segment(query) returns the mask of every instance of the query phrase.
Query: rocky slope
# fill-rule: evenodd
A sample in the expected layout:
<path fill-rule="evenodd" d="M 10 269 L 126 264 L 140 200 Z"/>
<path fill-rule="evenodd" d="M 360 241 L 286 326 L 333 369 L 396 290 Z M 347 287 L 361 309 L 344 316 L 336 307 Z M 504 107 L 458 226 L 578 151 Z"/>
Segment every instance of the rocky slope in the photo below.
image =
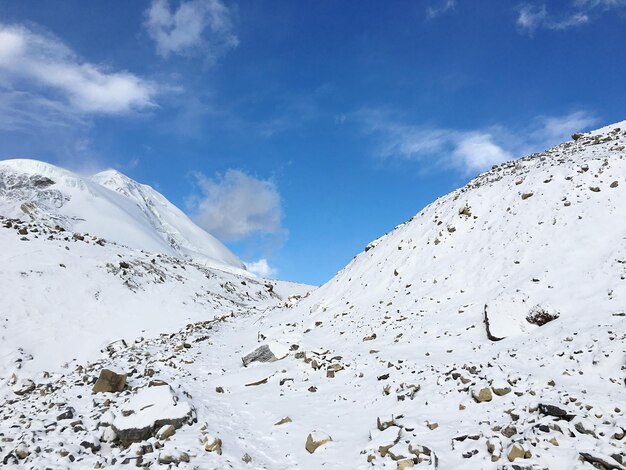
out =
<path fill-rule="evenodd" d="M 65 371 L 24 379 L 17 374 L 6 378 L 12 389 L 1 409 L 0 454 L 5 463 L 34 467 L 104 467 L 123 464 L 188 468 L 296 468 L 583 469 L 588 468 L 625 469 L 626 365 L 626 121 L 586 134 L 542 153 L 498 166 L 424 209 L 412 219 L 372 243 L 332 280 L 303 299 L 260 312 L 227 314 L 208 322 L 193 322 L 176 333 L 110 346 L 99 360 L 72 364 Z"/>

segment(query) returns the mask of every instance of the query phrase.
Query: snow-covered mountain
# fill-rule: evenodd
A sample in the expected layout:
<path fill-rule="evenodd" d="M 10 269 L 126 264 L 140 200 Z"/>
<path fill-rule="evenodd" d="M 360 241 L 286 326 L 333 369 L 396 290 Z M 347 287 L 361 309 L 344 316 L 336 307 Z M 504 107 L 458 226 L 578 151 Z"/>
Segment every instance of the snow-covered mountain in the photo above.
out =
<path fill-rule="evenodd" d="M 525 469 L 626 469 L 626 400 L 626 121 L 584 134 L 575 134 L 572 140 L 544 152 L 497 166 L 419 212 L 415 217 L 372 243 L 329 282 L 297 301 L 249 311 L 244 308 L 209 322 L 196 322 L 171 334 L 110 347 L 98 362 L 85 362 L 53 375 L 28 376 L 15 366 L 14 376 L 4 376 L 12 390 L 0 414 L 0 432 L 11 439 L 0 454 L 9 463 L 51 468 L 107 466 L 124 463 L 185 468 L 352 468 Z M 46 253 L 50 266 L 25 265 L 26 252 L 1 260 L 0 266 L 15 266 L 2 278 L 13 280 L 11 291 L 36 278 L 4 306 L 10 311 L 22 301 L 26 317 L 36 286 L 49 286 L 52 281 L 45 276 L 59 260 Z M 155 278 L 145 253 L 137 252 L 131 284 L 148 293 Z M 202 283 L 184 288 L 170 280 L 171 291 L 184 297 L 186 308 Z M 117 268 L 93 283 L 94 287 L 126 280 Z M 141 306 L 129 303 L 130 294 L 114 307 L 129 314 Z M 183 265 L 173 260 L 157 265 L 170 276 Z M 106 373 L 103 368 L 127 374 L 125 385 Z M 104 385 L 101 373 L 115 392 L 91 393 Z M 13 247 L 29 245 L 12 234 Z M 69 411 L 76 426 L 64 424 Z M 82 251 L 72 261 L 83 266 Z M 41 237 L 28 243 L 49 243 Z M 163 310 L 156 301 L 150 309 Z"/>
<path fill-rule="evenodd" d="M 176 330 L 187 323 L 243 311 L 261 311 L 285 301 L 293 293 L 301 293 L 309 288 L 289 283 L 259 279 L 245 270 L 241 261 L 214 237 L 202 230 L 158 192 L 115 171 L 108 171 L 86 178 L 49 164 L 32 160 L 10 160 L 0 162 L 0 274 L 2 308 L 0 315 L 0 375 L 11 374 L 17 366 L 23 374 L 58 370 L 63 364 L 98 358 L 101 348 L 118 339 L 131 340 L 140 335 L 155 335 Z"/>
<path fill-rule="evenodd" d="M 220 242 L 192 222 L 184 213 L 151 187 L 137 182 L 114 170 L 105 171 L 89 177 L 84 177 L 50 164 L 33 160 L 18 159 L 0 161 L 0 215 L 62 226 L 66 231 L 96 234 L 106 240 L 147 251 L 186 257 L 215 266 L 244 269 L 243 263 Z"/>

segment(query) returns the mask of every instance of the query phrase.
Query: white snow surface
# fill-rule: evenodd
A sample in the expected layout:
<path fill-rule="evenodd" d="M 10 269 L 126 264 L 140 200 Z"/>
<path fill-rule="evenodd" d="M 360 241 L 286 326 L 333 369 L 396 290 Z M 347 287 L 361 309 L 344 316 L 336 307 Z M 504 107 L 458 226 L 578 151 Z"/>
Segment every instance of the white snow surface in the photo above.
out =
<path fill-rule="evenodd" d="M 98 431 L 101 416 L 158 379 L 185 391 L 196 411 L 198 423 L 179 428 L 168 440 L 150 439 L 172 455 L 190 457 L 178 468 L 346 469 L 399 468 L 399 461 L 416 468 L 562 470 L 591 469 L 602 460 L 607 468 L 623 469 L 626 415 L 626 121 L 587 134 L 541 153 L 500 165 L 420 211 L 415 217 L 372 243 L 329 282 L 304 297 L 262 308 L 243 308 L 210 321 L 195 323 L 172 333 L 109 349 L 99 360 L 80 363 L 48 376 L 24 374 L 30 360 L 3 373 L 8 385 L 31 376 L 36 390 L 18 396 L 8 387 L 0 418 L 0 434 L 11 438 L 0 453 L 0 458 L 19 451 L 27 456 L 6 461 L 35 467 L 66 468 L 71 464 L 58 443 L 84 468 L 112 466 L 137 457 L 134 450 L 103 439 L 100 450 L 91 453 L 79 447 L 86 433 Z M 25 242 L 11 232 L 2 243 L 14 250 L 23 245 L 41 252 L 37 266 L 26 254 L 0 262 L 16 268 L 2 276 L 12 282 L 7 291 L 22 289 L 20 318 L 43 299 L 30 297 L 56 283 L 37 272 L 68 276 L 58 282 L 58 289 L 85 278 L 58 269 L 51 245 L 65 251 L 63 243 L 40 238 Z M 109 403 L 88 391 L 102 366 L 129 373 L 127 389 Z M 262 344 L 281 345 L 287 356 L 275 362 L 242 365 L 241 357 Z M 71 403 L 85 431 L 50 424 L 62 403 Z M 86 251 L 97 247 L 76 241 L 62 258 L 78 266 L 85 264 Z M 330 436 L 332 440 L 310 453 L 304 448 L 308 434 Z M 193 288 L 170 282 L 172 296 L 188 299 Z M 118 272 L 93 281 L 93 287 L 126 279 Z M 127 304 L 130 294 L 114 306 L 128 316 L 140 306 Z M 205 449 L 208 435 L 221 439 L 221 453 Z M 143 275 L 131 277 L 136 294 L 148 288 Z M 141 463 L 160 467 L 156 451 L 142 456 Z M 98 302 L 84 295 L 82 306 L 92 309 Z M 10 299 L 3 307 L 10 313 L 19 303 Z M 54 291 L 48 298 L 65 300 L 66 295 Z M 157 301 L 150 304 L 156 315 L 163 309 Z M 49 316 L 63 310 L 51 304 Z"/>

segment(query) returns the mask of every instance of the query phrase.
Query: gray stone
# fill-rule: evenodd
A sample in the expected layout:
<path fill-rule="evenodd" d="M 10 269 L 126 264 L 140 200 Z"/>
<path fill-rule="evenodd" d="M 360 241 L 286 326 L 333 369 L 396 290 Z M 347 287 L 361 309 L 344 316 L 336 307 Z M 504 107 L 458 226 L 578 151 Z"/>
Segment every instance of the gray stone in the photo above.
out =
<path fill-rule="evenodd" d="M 262 345 L 256 349 L 252 352 L 242 358 L 243 365 L 246 367 L 253 362 L 258 362 L 265 363 L 277 361 L 278 359 L 271 350 L 268 345 Z"/>

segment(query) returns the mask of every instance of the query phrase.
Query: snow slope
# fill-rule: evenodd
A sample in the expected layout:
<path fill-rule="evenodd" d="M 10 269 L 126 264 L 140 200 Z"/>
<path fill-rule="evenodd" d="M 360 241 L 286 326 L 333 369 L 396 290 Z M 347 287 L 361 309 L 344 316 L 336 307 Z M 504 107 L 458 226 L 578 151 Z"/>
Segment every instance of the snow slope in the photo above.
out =
<path fill-rule="evenodd" d="M 626 121 L 578 137 L 545 152 L 500 165 L 439 200 L 370 245 L 328 283 L 295 303 L 194 324 L 170 335 L 149 339 L 108 352 L 100 359 L 49 377 L 37 377 L 30 392 L 16 396 L 2 408 L 0 431 L 13 439 L 4 453 L 6 461 L 60 469 L 74 461 L 84 467 L 107 466 L 127 462 L 156 467 L 172 462 L 180 468 L 339 468 L 540 469 L 561 470 L 598 468 L 625 469 L 626 420 L 626 141 Z M 156 383 L 168 382 L 174 392 L 192 401 L 196 423 L 184 424 L 166 439 L 159 433 L 128 448 L 120 444 L 108 423 L 129 412 L 127 402 Z M 102 367 L 128 372 L 128 386 L 119 394 L 94 395 L 87 393 Z M 78 429 L 51 423 L 69 402 L 82 423 Z M 9 383 L 19 394 L 30 387 L 18 373 Z M 261 347 L 253 356 L 266 360 L 243 365 L 241 358 Z M 306 445 L 308 437 L 328 440 L 315 449 Z M 98 441 L 98 451 L 85 450 L 85 439 Z M 50 394 L 43 403 L 37 390 Z"/>
<path fill-rule="evenodd" d="M 121 338 L 132 341 L 138 336 L 152 336 L 176 330 L 187 323 L 243 311 L 263 310 L 282 302 L 291 294 L 301 292 L 309 288 L 295 284 L 259 279 L 243 270 L 234 272 L 159 253 L 150 253 L 107 242 L 95 236 L 77 235 L 32 222 L 20 222 L 0 216 L 0 277 L 2 284 L 2 312 L 0 316 L 0 373 L 9 375 L 18 364 L 23 373 L 56 370 L 66 362 L 96 359 L 105 345 Z"/>
<path fill-rule="evenodd" d="M 216 266 L 244 269 L 244 264 L 221 243 L 196 225 L 181 211 L 151 187 L 140 184 L 114 170 L 105 171 L 86 178 L 44 162 L 23 159 L 0 161 L 0 213 L 8 217 L 28 218 L 54 226 L 58 224 L 69 231 L 91 233 L 110 241 L 151 252 L 160 252 L 174 256 L 184 256 Z"/>

